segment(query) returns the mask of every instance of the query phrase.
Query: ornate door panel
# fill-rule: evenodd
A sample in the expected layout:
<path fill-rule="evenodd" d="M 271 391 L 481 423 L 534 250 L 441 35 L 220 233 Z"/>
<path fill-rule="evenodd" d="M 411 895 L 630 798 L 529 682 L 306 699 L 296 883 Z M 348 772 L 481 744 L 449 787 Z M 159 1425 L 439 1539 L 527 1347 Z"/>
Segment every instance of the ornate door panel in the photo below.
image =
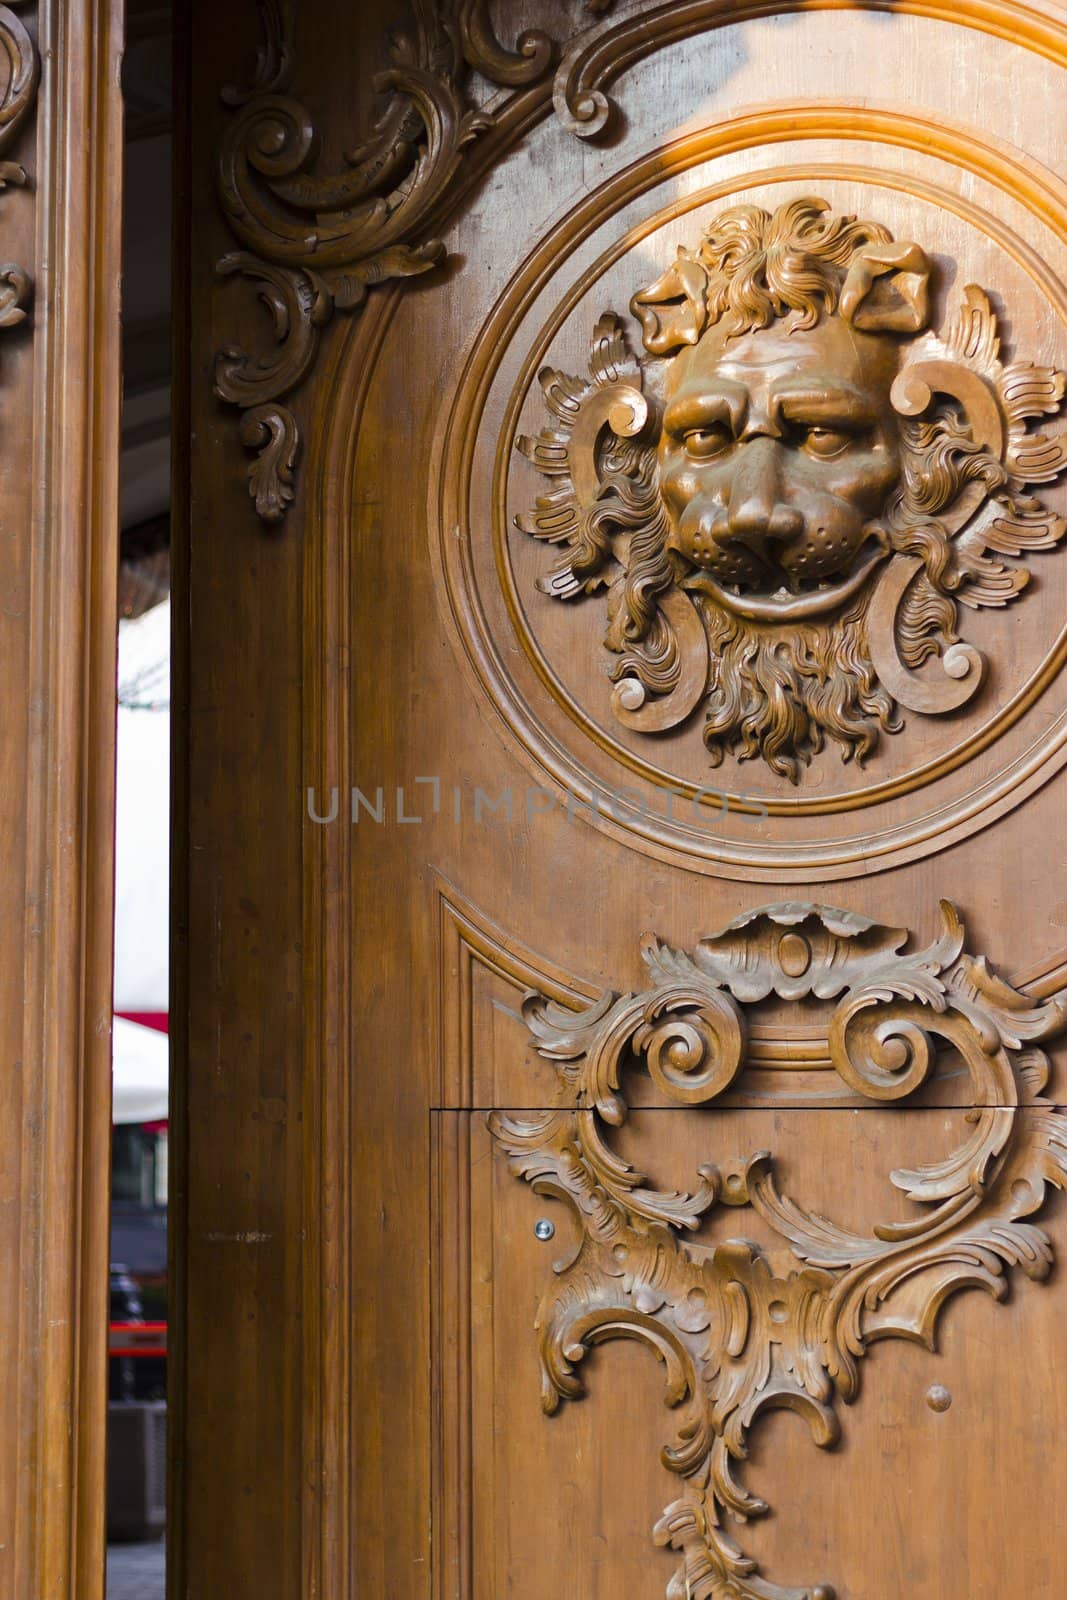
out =
<path fill-rule="evenodd" d="M 254 74 L 190 130 L 193 290 L 217 258 L 220 282 L 193 298 L 188 606 L 189 857 L 183 870 L 189 1048 L 176 1260 L 189 1322 L 175 1433 L 177 1589 L 486 1600 L 561 1592 L 718 1600 L 1059 1595 L 1064 1554 L 1032 1515 L 1065 1487 L 1052 1376 L 1066 1355 L 1055 1257 L 1065 1154 L 1054 1043 L 1064 1020 L 1067 902 L 1057 856 L 1067 735 L 1066 606 L 1067 191 L 1057 173 L 1067 17 L 1058 6 L 993 3 L 485 5 L 344 8 L 324 0 L 295 17 L 271 5 Z M 207 106 L 251 54 L 253 20 L 233 14 L 193 65 L 193 103 Z"/>
<path fill-rule="evenodd" d="M 692 1482 L 665 1465 L 663 1451 L 683 1451 L 687 1401 L 670 1409 L 672 1371 L 654 1355 L 660 1326 L 670 1362 L 669 1318 L 640 1316 L 633 1304 L 574 1367 L 585 1396 L 544 1415 L 537 1321 L 545 1289 L 560 1291 L 554 1268 L 573 1254 L 579 1236 L 557 1204 L 532 1197 L 493 1157 L 481 1117 L 444 1113 L 441 1200 L 446 1264 L 462 1258 L 465 1272 L 443 1296 L 441 1356 L 444 1373 L 438 1559 L 447 1594 L 538 1596 L 561 1582 L 592 1600 L 629 1588 L 642 1595 L 683 1594 L 687 1561 L 692 1594 L 730 1592 L 701 1586 L 698 1572 L 714 1570 L 700 1536 Z M 958 1591 L 991 1600 L 1025 1571 L 1034 1593 L 1056 1593 L 1063 1580 L 1062 1542 L 1034 1510 L 1064 1493 L 1063 1458 L 1054 1440 L 1064 1418 L 1055 1364 L 1063 1355 L 1056 1289 L 1020 1279 L 1003 1305 L 992 1295 L 964 1295 L 941 1314 L 936 1355 L 919 1342 L 886 1341 L 864 1358 L 855 1404 L 835 1403 L 837 1422 L 823 1424 L 786 1406 L 760 1415 L 733 1475 L 770 1511 L 744 1523 L 723 1515 L 721 1531 L 757 1570 L 737 1584 L 737 1594 L 942 1595 Z M 851 1111 L 723 1114 L 704 1119 L 698 1148 L 680 1155 L 705 1161 L 709 1149 L 747 1152 L 768 1141 L 798 1194 L 867 1231 L 871 1216 L 887 1217 L 884 1170 L 917 1154 L 940 1155 L 958 1135 L 961 1113 L 867 1114 L 858 1135 Z M 709 1241 L 741 1236 L 773 1253 L 777 1241 L 758 1222 L 732 1214 L 707 1233 Z M 662 1151 L 661 1114 L 635 1112 L 635 1142 Z M 717 1269 L 723 1284 L 736 1282 L 737 1258 L 721 1243 Z M 734 1367 L 753 1366 L 763 1332 L 754 1328 Z M 469 1373 L 453 1359 L 452 1330 L 470 1353 Z M 556 1234 L 542 1243 L 533 1226 L 553 1221 Z"/>
<path fill-rule="evenodd" d="M 557 976 L 515 1009 L 499 986 L 527 975 L 531 958 L 480 933 L 496 982 L 471 985 L 470 1040 L 493 1033 L 493 1061 L 531 1054 L 558 1076 L 550 1107 L 434 1113 L 435 1557 L 441 1593 L 537 1595 L 566 1578 L 578 1592 L 605 1596 L 619 1589 L 768 1600 L 882 1592 L 937 1596 L 966 1580 L 966 1593 L 994 1597 L 1032 1560 L 1036 1593 L 1062 1583 L 1062 1556 L 1047 1544 L 1034 1553 L 1024 1458 L 1039 1462 L 1054 1496 L 1065 1472 L 1049 1413 L 1031 1406 L 1036 1372 L 1052 1373 L 1063 1345 L 1058 1314 L 1031 1291 L 1050 1276 L 1054 1245 L 1035 1217 L 1067 1176 L 1067 1119 L 1047 1092 L 1050 1061 L 1040 1044 L 1063 1028 L 1065 1001 L 1006 984 L 963 950 L 963 929 L 947 905 L 939 938 L 923 949 L 906 949 L 904 934 L 834 912 L 789 904 L 739 922 L 687 953 L 647 939 L 640 991 L 579 1004 Z M 1008 1330 L 982 1332 L 953 1296 L 968 1288 L 1008 1302 Z M 831 1452 L 836 1471 L 801 1457 L 805 1445 Z M 662 1502 L 648 1537 L 642 1495 Z M 510 1018 L 510 1028 L 477 1023 L 491 1007 Z M 967 1537 L 946 1537 L 945 1512 Z M 996 1515 L 973 1519 L 975 1499 Z"/>

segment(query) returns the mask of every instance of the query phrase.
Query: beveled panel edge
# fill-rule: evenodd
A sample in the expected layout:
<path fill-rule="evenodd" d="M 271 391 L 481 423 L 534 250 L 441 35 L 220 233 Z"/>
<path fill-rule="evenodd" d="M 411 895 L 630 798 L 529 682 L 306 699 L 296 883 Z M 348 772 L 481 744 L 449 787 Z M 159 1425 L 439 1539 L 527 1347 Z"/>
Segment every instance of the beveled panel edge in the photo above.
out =
<path fill-rule="evenodd" d="M 474 964 L 505 979 L 521 995 L 537 989 L 561 1005 L 575 1007 L 595 999 L 598 987 L 528 948 L 482 912 L 439 872 L 433 873 L 431 882 L 432 906 L 439 956 L 438 983 L 438 1079 L 437 1106 L 443 1109 L 469 1108 L 475 1103 L 472 1053 L 475 1034 L 472 981 Z"/>

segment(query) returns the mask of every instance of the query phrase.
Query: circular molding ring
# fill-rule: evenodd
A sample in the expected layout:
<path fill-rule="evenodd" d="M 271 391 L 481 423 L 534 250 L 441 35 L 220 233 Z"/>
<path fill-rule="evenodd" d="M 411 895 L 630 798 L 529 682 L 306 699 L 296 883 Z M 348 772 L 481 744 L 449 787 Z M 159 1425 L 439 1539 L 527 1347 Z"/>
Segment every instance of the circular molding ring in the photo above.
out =
<path fill-rule="evenodd" d="M 498 573 L 512 623 L 546 688 L 591 740 L 639 777 L 658 787 L 672 786 L 685 798 L 692 799 L 702 791 L 699 783 L 683 780 L 614 740 L 560 685 L 527 623 L 507 556 L 507 477 L 513 439 L 524 397 L 561 326 L 592 281 L 665 222 L 754 184 L 749 173 L 742 182 L 731 180 L 701 189 L 662 209 L 625 234 L 602 255 L 574 290 L 562 299 L 532 346 L 518 379 L 500 431 L 494 486 L 494 546 Z M 829 798 L 794 795 L 760 798 L 771 816 L 805 816 L 850 811 L 892 800 L 939 779 L 985 750 L 1027 712 L 1067 662 L 1067 629 L 1063 627 L 1034 675 L 983 725 L 933 760 L 909 771 Z M 856 182 L 910 193 L 952 211 L 993 238 L 1028 273 L 1067 327 L 1067 289 L 1028 246 L 973 204 L 936 185 L 912 177 L 835 163 L 767 169 L 754 175 L 759 184 L 798 183 L 817 178 Z M 740 795 L 730 797 L 735 811 L 743 809 Z"/>
<path fill-rule="evenodd" d="M 1067 238 L 1067 187 L 1043 167 L 958 125 L 888 108 L 817 103 L 754 110 L 653 150 L 613 176 L 562 218 L 519 269 L 483 325 L 466 363 L 435 445 L 431 505 L 431 546 L 466 665 L 534 766 L 594 810 L 597 825 L 654 855 L 711 875 L 775 882 L 850 877 L 914 860 L 985 827 L 1040 786 L 1067 760 L 1067 712 L 1006 767 L 963 795 L 905 823 L 859 836 L 803 841 L 728 838 L 710 833 L 709 827 L 647 814 L 646 807 L 631 807 L 585 768 L 533 715 L 507 670 L 480 604 L 469 529 L 469 490 L 479 421 L 510 336 L 569 253 L 627 204 L 666 180 L 712 157 L 779 142 L 841 137 L 930 153 L 983 178 L 1026 206 L 1040 220 Z M 915 773 L 829 800 L 733 798 L 729 811 L 793 816 L 850 810 L 891 799 L 938 777 L 985 748 L 1026 711 L 1067 660 L 1067 628 L 1031 681 L 985 726 L 956 749 Z M 909 190 L 958 213 L 993 238 L 1025 269 L 1067 324 L 1067 292 L 1034 251 L 1008 229 L 961 197 L 918 179 L 841 163 L 803 171 Z M 797 181 L 797 168 L 780 168 L 738 176 L 674 203 L 612 246 L 558 308 L 550 327 L 557 325 L 594 276 L 640 235 L 710 198 L 769 182 Z M 636 772 L 686 793 L 676 779 L 617 747 L 564 693 L 537 652 L 531 655 L 539 675 L 572 720 Z M 513 626 L 522 626 L 497 531 L 497 575 L 504 587 Z M 495 511 L 499 520 L 500 463 Z"/>

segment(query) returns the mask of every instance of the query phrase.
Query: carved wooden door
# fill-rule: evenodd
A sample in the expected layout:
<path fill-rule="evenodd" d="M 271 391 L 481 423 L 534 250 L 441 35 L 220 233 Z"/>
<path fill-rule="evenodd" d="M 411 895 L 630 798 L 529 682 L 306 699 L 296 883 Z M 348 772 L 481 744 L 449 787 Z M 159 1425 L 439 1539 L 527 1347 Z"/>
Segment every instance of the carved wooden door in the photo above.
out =
<path fill-rule="evenodd" d="M 830 1600 L 1057 1600 L 1067 1583 L 1061 1516 L 1067 1480 L 1062 1214 L 1067 1141 L 1055 1040 L 1067 1016 L 1067 889 L 1061 852 L 1067 734 L 1064 374 L 1067 363 L 1067 189 L 1058 173 L 1067 67 L 1067 9 L 1017 0 L 861 0 L 365 5 L 266 6 L 254 76 L 239 89 L 255 40 L 250 10 L 204 11 L 190 32 L 190 508 L 176 585 L 189 626 L 180 665 L 189 779 L 178 798 L 180 991 L 185 997 L 175 1268 L 186 1328 L 176 1377 L 172 1593 L 516 1600 Z"/>

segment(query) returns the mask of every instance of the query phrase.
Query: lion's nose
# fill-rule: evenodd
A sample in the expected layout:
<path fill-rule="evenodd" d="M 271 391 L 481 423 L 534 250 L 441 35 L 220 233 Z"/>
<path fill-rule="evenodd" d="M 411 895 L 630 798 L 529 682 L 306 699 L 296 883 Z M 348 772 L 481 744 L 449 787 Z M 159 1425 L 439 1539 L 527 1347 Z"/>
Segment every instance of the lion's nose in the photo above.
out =
<path fill-rule="evenodd" d="M 762 559 L 775 560 L 778 546 L 803 533 L 804 524 L 802 514 L 782 500 L 781 489 L 782 444 L 771 437 L 756 437 L 743 444 L 737 454 L 724 526 L 720 525 L 719 536 L 727 543 L 742 544 Z"/>

